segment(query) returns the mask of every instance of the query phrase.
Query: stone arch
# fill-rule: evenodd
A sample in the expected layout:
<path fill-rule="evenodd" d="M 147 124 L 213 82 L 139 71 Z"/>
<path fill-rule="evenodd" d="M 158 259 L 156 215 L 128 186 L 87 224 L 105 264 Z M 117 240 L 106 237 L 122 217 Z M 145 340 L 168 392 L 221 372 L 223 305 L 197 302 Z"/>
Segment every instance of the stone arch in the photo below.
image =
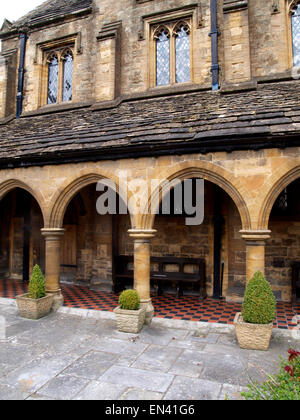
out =
<path fill-rule="evenodd" d="M 200 178 L 211 182 L 222 188 L 233 200 L 236 205 L 240 215 L 242 223 L 242 229 L 247 230 L 251 229 L 251 218 L 245 199 L 244 201 L 243 193 L 245 189 L 241 184 L 238 179 L 234 177 L 231 173 L 220 167 L 209 162 L 197 161 L 191 163 L 184 162 L 186 163 L 179 164 L 174 167 L 170 168 L 160 175 L 160 179 L 164 179 L 149 198 L 145 211 L 140 220 L 141 228 L 146 229 L 152 229 L 154 225 L 155 215 L 151 214 L 151 201 L 157 199 L 160 190 L 164 183 L 164 180 L 169 182 L 175 179 Z"/>
<path fill-rule="evenodd" d="M 46 209 L 44 205 L 44 200 L 40 192 L 34 190 L 27 184 L 22 181 L 15 179 L 12 179 L 5 181 L 1 184 L 0 185 L 0 201 L 11 191 L 17 188 L 19 188 L 24 190 L 31 194 L 38 204 L 42 214 L 44 224 L 47 217 L 46 214 L 47 214 Z"/>
<path fill-rule="evenodd" d="M 300 178 L 300 166 L 297 166 L 281 176 L 273 185 L 266 196 L 262 206 L 259 218 L 259 229 L 268 229 L 270 215 L 275 202 L 277 198 L 284 189 L 290 184 L 294 181 Z"/>
<path fill-rule="evenodd" d="M 96 183 L 104 179 L 107 179 L 113 182 L 116 187 L 117 193 L 122 197 L 126 197 L 125 192 L 121 190 L 118 180 L 115 176 L 105 174 L 90 173 L 77 178 L 70 183 L 66 184 L 62 187 L 59 190 L 55 197 L 53 198 L 49 220 L 49 228 L 61 228 L 63 225 L 63 221 L 66 210 L 71 200 L 75 197 L 78 192 L 89 185 Z M 128 210 L 131 221 L 132 226 L 134 225 L 134 221 L 131 210 L 128 207 Z"/>

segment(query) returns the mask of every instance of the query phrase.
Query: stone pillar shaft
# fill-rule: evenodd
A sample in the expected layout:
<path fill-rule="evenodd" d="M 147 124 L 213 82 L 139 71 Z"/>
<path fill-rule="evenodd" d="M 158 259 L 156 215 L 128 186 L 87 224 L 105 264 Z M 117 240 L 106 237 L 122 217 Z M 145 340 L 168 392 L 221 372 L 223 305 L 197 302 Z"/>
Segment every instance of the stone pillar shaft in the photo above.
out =
<path fill-rule="evenodd" d="M 246 243 L 246 280 L 247 284 L 256 272 L 259 271 L 265 274 L 265 246 L 266 240 L 270 238 L 271 231 L 264 230 L 262 231 L 241 231 L 242 236 Z"/>
<path fill-rule="evenodd" d="M 139 293 L 141 300 L 150 299 L 150 240 L 136 239 L 134 241 L 134 286 L 135 290 Z"/>
<path fill-rule="evenodd" d="M 45 266 L 46 288 L 46 292 L 54 294 L 56 296 L 56 300 L 55 304 L 58 308 L 63 303 L 61 292 L 60 285 L 60 273 L 61 251 L 60 253 L 61 245 L 61 238 L 64 233 L 64 229 L 55 229 L 41 229 L 42 234 L 45 238 Z"/>
<path fill-rule="evenodd" d="M 156 230 L 137 230 L 133 229 L 128 231 L 129 235 L 134 239 L 134 288 L 138 293 L 140 297 L 142 305 L 146 306 L 146 324 L 150 324 L 154 314 L 154 309 L 152 305 L 150 293 L 150 239 L 155 236 Z"/>

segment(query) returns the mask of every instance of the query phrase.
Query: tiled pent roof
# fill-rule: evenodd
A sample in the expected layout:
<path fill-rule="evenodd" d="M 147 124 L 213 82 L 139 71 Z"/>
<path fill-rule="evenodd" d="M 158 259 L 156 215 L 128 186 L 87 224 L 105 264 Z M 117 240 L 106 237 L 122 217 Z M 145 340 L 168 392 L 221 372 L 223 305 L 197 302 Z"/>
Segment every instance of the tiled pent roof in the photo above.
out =
<path fill-rule="evenodd" d="M 125 101 L 116 108 L 94 111 L 89 107 L 44 115 L 32 116 L 15 120 L 0 126 L 0 167 L 39 163 L 62 163 L 68 160 L 86 160 L 146 156 L 169 153 L 206 153 L 210 151 L 226 151 L 270 147 L 300 146 L 300 81 L 294 81 L 259 85 L 257 90 L 241 93 L 224 94 L 212 92 L 199 92 L 145 100 Z"/>
<path fill-rule="evenodd" d="M 92 5 L 92 0 L 48 0 L 20 19 L 13 23 L 13 27 L 19 27 L 25 25 L 32 25 L 46 21 L 76 12 L 87 8 Z"/>

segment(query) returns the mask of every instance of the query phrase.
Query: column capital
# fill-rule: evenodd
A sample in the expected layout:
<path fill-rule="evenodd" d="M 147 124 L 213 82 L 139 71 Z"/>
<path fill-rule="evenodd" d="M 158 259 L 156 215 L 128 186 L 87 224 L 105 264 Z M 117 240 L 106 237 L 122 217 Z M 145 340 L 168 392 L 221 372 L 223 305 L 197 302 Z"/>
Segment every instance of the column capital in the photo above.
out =
<path fill-rule="evenodd" d="M 271 231 L 269 230 L 240 230 L 241 235 L 243 239 L 244 239 L 248 242 L 263 242 L 270 238 L 271 236 Z"/>
<path fill-rule="evenodd" d="M 149 240 L 155 236 L 157 232 L 157 230 L 151 229 L 129 229 L 128 232 L 130 237 L 140 240 Z"/>
<path fill-rule="evenodd" d="M 51 239 L 55 240 L 59 239 L 64 235 L 65 229 L 61 228 L 42 228 L 41 231 L 42 235 L 44 236 L 46 240 L 51 240 Z"/>

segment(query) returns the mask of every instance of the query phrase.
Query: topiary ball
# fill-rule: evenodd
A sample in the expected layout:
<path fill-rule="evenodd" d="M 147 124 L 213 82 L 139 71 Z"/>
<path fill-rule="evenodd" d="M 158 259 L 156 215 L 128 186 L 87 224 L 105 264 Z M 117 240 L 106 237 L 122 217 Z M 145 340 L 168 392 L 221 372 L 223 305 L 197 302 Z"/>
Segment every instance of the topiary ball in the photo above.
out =
<path fill-rule="evenodd" d="M 121 294 L 119 298 L 119 304 L 121 309 L 128 310 L 138 310 L 140 307 L 140 298 L 138 294 L 135 290 L 129 290 L 131 289 L 127 290 L 124 290 Z"/>
<path fill-rule="evenodd" d="M 39 299 L 46 296 L 45 283 L 45 279 L 43 274 L 39 266 L 35 265 L 33 269 L 32 275 L 29 283 L 28 290 L 28 297 L 32 299 Z"/>
<path fill-rule="evenodd" d="M 270 285 L 269 283 L 261 272 L 256 272 L 249 282 L 245 292 L 244 298 L 244 302 L 242 306 L 242 316 L 244 321 L 249 323 L 256 324 L 269 324 L 275 319 L 276 315 L 276 301 Z"/>

